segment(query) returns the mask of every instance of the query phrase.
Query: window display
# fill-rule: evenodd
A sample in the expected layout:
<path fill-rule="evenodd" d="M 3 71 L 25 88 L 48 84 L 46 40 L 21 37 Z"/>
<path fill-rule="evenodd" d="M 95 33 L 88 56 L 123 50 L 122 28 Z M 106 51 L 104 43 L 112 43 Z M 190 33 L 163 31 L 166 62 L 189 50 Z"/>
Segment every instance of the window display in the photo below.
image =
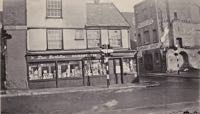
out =
<path fill-rule="evenodd" d="M 106 74 L 105 65 L 100 63 L 102 62 L 99 60 L 89 60 L 84 62 L 85 66 L 85 70 L 83 71 L 85 71 L 85 75 L 87 76 L 104 75 Z"/>
<path fill-rule="evenodd" d="M 59 63 L 58 66 L 58 78 L 75 77 L 81 77 L 82 75 L 82 66 L 81 61 L 71 61 L 69 62 Z"/>
<path fill-rule="evenodd" d="M 132 59 L 123 59 L 123 67 L 124 73 L 135 73 L 136 71 L 136 65 L 134 60 Z"/>
<path fill-rule="evenodd" d="M 55 78 L 56 74 L 55 65 L 54 63 L 47 63 L 43 64 L 33 64 L 29 65 L 29 79 L 32 80 L 36 80 L 47 79 L 51 79 Z"/>

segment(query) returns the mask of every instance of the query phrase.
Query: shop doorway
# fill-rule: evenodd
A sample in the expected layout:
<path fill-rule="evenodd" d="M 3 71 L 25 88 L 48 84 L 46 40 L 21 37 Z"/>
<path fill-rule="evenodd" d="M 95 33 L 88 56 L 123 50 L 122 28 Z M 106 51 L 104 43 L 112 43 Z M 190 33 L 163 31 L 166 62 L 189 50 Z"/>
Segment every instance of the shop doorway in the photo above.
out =
<path fill-rule="evenodd" d="M 154 70 L 153 69 L 153 58 L 152 54 L 145 54 L 144 57 L 144 66 L 145 70 L 150 71 Z"/>

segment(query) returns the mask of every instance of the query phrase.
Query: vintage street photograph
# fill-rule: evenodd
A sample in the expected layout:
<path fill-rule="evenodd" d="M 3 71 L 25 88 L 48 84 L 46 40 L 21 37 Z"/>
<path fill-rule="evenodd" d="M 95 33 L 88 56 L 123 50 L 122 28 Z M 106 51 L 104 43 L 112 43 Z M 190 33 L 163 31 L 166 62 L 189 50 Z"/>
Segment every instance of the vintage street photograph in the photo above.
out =
<path fill-rule="evenodd" d="M 0 0 L 0 69 L 0 108 L 1 114 L 200 114 L 200 0 Z"/>

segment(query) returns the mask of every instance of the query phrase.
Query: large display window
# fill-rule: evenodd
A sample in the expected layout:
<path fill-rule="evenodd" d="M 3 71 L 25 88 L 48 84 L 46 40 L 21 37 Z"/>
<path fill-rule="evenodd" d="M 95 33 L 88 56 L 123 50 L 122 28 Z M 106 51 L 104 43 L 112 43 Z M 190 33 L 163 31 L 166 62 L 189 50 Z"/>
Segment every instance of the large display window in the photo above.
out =
<path fill-rule="evenodd" d="M 84 63 L 85 69 L 84 67 L 85 76 L 99 76 L 106 75 L 105 65 L 100 63 L 102 62 L 99 60 L 86 60 L 88 61 L 84 61 Z"/>
<path fill-rule="evenodd" d="M 56 77 L 56 73 L 55 64 L 53 63 L 37 63 L 39 64 L 33 63 L 35 64 L 30 64 L 29 67 L 29 80 L 37 80 L 50 79 L 54 79 Z"/>
<path fill-rule="evenodd" d="M 73 77 L 82 77 L 82 65 L 81 61 L 68 61 L 70 62 L 66 62 L 58 63 L 58 78 L 62 78 Z"/>
<path fill-rule="evenodd" d="M 136 64 L 134 59 L 129 58 L 125 58 L 124 60 L 123 58 L 123 69 L 124 73 L 136 73 Z"/>

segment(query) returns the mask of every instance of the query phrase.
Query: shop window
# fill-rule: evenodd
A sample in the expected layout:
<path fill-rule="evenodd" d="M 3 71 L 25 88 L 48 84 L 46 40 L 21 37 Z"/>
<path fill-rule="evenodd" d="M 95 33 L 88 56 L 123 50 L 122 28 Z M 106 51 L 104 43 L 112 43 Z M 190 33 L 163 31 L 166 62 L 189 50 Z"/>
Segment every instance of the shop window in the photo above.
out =
<path fill-rule="evenodd" d="M 109 30 L 109 42 L 111 47 L 121 47 L 122 45 L 121 32 L 121 30 Z"/>
<path fill-rule="evenodd" d="M 53 49 L 62 49 L 63 45 L 62 38 L 63 40 L 62 35 L 62 30 L 60 29 L 48 29 L 47 32 L 47 37 L 48 43 L 47 41 L 48 47 L 48 49 L 52 50 Z"/>
<path fill-rule="evenodd" d="M 39 80 L 50 79 L 54 79 L 56 75 L 56 73 L 55 64 L 53 63 L 46 63 L 44 64 L 30 64 L 29 67 L 29 80 Z"/>
<path fill-rule="evenodd" d="M 155 28 L 153 31 L 153 42 L 157 42 L 156 43 L 158 42 L 158 37 L 157 30 Z"/>
<path fill-rule="evenodd" d="M 89 48 L 96 48 L 100 46 L 100 30 L 87 30 L 87 41 L 88 45 L 87 43 L 88 47 Z"/>
<path fill-rule="evenodd" d="M 150 35 L 149 31 L 144 31 L 144 38 L 145 44 L 149 44 L 150 42 Z"/>
<path fill-rule="evenodd" d="M 47 17 L 60 18 L 62 17 L 62 0 L 47 0 Z"/>
<path fill-rule="evenodd" d="M 83 30 L 76 30 L 75 33 L 75 40 L 84 40 L 84 37 Z"/>
<path fill-rule="evenodd" d="M 100 63 L 102 62 L 99 60 L 87 60 L 89 61 L 85 61 L 84 64 L 85 68 L 84 66 L 85 70 L 84 68 L 85 74 L 87 76 L 101 76 L 106 74 L 105 65 Z"/>
<path fill-rule="evenodd" d="M 123 59 L 123 69 L 124 73 L 135 73 L 136 71 L 136 65 L 135 60 L 131 59 Z"/>
<path fill-rule="evenodd" d="M 73 77 L 82 77 L 82 65 L 81 61 L 71 61 L 69 62 L 59 63 L 58 66 L 58 78 L 62 78 Z"/>

